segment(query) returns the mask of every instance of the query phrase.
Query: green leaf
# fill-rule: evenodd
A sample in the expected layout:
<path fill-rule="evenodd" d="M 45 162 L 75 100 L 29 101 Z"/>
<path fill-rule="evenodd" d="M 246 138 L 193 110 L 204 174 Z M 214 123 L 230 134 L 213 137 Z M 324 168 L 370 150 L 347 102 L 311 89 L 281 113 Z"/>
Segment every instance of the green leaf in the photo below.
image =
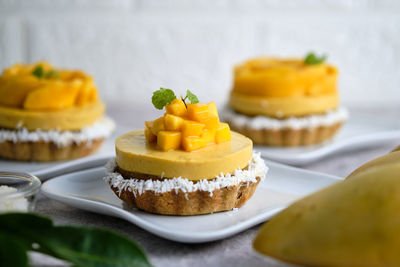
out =
<path fill-rule="evenodd" d="M 65 260 L 77 266 L 150 266 L 143 250 L 135 243 L 129 239 L 121 235 L 105 229 L 87 227 L 67 226 L 54 226 L 48 218 L 32 214 L 10 213 L 0 215 L 0 234 L 7 234 L 12 236 L 11 240 L 17 240 L 22 245 L 35 251 L 47 254 L 51 256 Z M 5 244 L 0 243 L 0 250 L 3 250 Z M 32 244 L 38 244 L 34 248 Z"/>
<path fill-rule="evenodd" d="M 28 266 L 27 247 L 17 238 L 15 238 L 11 235 L 7 234 L 3 232 L 0 232 L 0 262 L 2 266 L 24 267 Z"/>
<path fill-rule="evenodd" d="M 196 95 L 195 95 L 189 90 L 188 89 L 186 95 L 185 99 L 187 97 L 193 105 L 194 104 L 199 102 L 199 101 Z"/>
<path fill-rule="evenodd" d="M 160 89 L 154 92 L 153 91 L 152 101 L 153 105 L 158 109 L 160 110 L 164 108 L 164 106 L 172 102 L 176 97 L 174 93 L 171 89 L 161 88 Z"/>
<path fill-rule="evenodd" d="M 54 70 L 50 70 L 50 71 L 46 73 L 45 78 L 48 79 L 55 78 L 59 78 L 60 76 L 58 72 Z"/>
<path fill-rule="evenodd" d="M 305 64 L 310 65 L 314 65 L 323 63 L 326 60 L 327 56 L 325 55 L 323 55 L 319 57 L 317 56 L 313 53 L 308 53 L 304 60 L 304 62 Z"/>
<path fill-rule="evenodd" d="M 51 250 L 55 256 L 68 261 L 78 266 L 150 266 L 144 253 L 139 246 L 123 236 L 105 229 L 101 229 L 88 227 L 58 226 L 49 231 L 43 233 L 46 243 L 46 248 Z"/>
<path fill-rule="evenodd" d="M 40 79 L 44 76 L 44 71 L 43 66 L 39 65 L 37 66 L 36 66 L 32 72 L 32 76 L 33 75 Z"/>

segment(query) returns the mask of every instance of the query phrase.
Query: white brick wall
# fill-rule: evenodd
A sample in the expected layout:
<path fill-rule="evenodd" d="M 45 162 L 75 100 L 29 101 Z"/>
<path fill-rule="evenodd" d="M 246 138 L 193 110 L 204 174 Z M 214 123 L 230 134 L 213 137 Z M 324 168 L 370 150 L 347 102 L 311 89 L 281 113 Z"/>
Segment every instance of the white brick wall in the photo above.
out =
<path fill-rule="evenodd" d="M 104 99 L 114 101 L 121 99 L 133 103 L 147 101 L 154 90 L 161 86 L 177 89 L 182 92 L 187 88 L 194 89 L 203 100 L 216 99 L 218 103 L 223 103 L 231 85 L 232 66 L 251 57 L 260 55 L 301 56 L 311 50 L 329 54 L 329 60 L 340 68 L 340 86 L 343 102 L 347 105 L 357 106 L 384 105 L 400 105 L 400 1 L 392 0 L 229 0 L 199 0 L 195 1 L 167 0 L 0 0 L 0 69 L 19 61 L 31 62 L 41 59 L 46 59 L 59 66 L 84 69 L 93 74 Z"/>

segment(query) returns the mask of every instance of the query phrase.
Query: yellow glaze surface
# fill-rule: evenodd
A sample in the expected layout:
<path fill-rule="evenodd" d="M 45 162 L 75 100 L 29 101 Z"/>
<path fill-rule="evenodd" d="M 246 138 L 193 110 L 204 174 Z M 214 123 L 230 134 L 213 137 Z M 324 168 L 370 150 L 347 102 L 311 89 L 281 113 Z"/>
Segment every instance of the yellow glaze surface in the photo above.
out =
<path fill-rule="evenodd" d="M 305 116 L 311 114 L 325 113 L 328 110 L 333 110 L 337 108 L 339 100 L 338 94 L 329 94 L 317 96 L 278 97 L 269 97 L 271 98 L 244 95 L 235 92 L 231 92 L 230 99 L 230 106 L 236 111 L 243 114 L 252 116 L 255 115 L 262 115 L 279 118 L 283 118 L 293 116 Z"/>
<path fill-rule="evenodd" d="M 243 64 L 236 67 L 234 71 L 234 83 L 232 91 L 233 93 L 230 102 L 234 108 L 246 114 L 275 116 L 277 112 L 285 113 L 287 116 L 296 115 L 307 115 L 315 112 L 320 113 L 337 107 L 337 82 L 338 70 L 333 66 L 322 63 L 315 65 L 307 65 L 300 59 L 290 59 L 260 58 L 247 61 Z M 241 95 L 252 97 L 252 101 L 244 104 L 242 99 L 235 97 Z M 261 105 L 266 99 L 270 99 L 268 107 Z M 321 103 L 311 104 L 315 100 L 321 100 Z M 305 101 L 305 106 L 301 103 Z M 251 106 L 254 103 L 256 107 Z"/>
<path fill-rule="evenodd" d="M 211 179 L 222 173 L 226 174 L 231 173 L 236 169 L 241 169 L 246 167 L 252 156 L 252 141 L 242 135 L 235 132 L 231 132 L 232 137 L 231 142 L 210 145 L 196 151 L 188 152 L 180 150 L 171 150 L 165 153 L 159 149 L 155 143 L 147 143 L 145 137 L 143 129 L 124 134 L 116 139 L 116 160 L 119 167 L 127 171 L 159 176 L 167 178 L 182 177 L 192 180 Z"/>
<path fill-rule="evenodd" d="M 78 130 L 84 127 L 92 124 L 103 116 L 105 107 L 101 101 L 97 101 L 96 103 L 89 104 L 82 107 L 70 107 L 70 108 L 52 112 L 38 111 L 29 111 L 21 109 L 0 106 L 0 127 L 11 128 L 24 127 L 30 130 L 42 129 L 43 130 L 52 130 L 56 129 L 63 130 Z"/>

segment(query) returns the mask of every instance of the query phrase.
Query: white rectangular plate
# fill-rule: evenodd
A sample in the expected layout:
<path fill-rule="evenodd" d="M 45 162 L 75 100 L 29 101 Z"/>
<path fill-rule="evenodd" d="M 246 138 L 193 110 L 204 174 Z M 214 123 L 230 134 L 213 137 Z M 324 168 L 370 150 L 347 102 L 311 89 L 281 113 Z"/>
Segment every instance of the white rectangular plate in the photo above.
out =
<path fill-rule="evenodd" d="M 102 178 L 105 174 L 105 169 L 101 167 L 68 174 L 49 180 L 42 185 L 42 193 L 50 198 L 81 209 L 122 218 L 158 236 L 175 241 L 189 243 L 201 243 L 221 239 L 235 234 L 267 220 L 295 200 L 340 180 L 339 178 L 333 176 L 299 169 L 272 162 L 266 161 L 269 170 L 265 180 L 260 183 L 253 197 L 242 207 L 236 210 L 205 215 L 189 216 L 169 216 L 152 214 L 127 207 L 111 190 Z"/>
<path fill-rule="evenodd" d="M 366 115 L 361 115 L 350 114 L 350 118 L 336 136 L 331 140 L 322 144 L 310 146 L 296 147 L 291 148 L 277 147 L 255 146 L 253 150 L 260 152 L 262 157 L 287 164 L 301 166 L 314 162 L 326 156 L 340 152 L 372 147 L 387 144 L 399 144 L 400 136 L 400 126 L 398 121 L 383 119 L 376 116 Z"/>

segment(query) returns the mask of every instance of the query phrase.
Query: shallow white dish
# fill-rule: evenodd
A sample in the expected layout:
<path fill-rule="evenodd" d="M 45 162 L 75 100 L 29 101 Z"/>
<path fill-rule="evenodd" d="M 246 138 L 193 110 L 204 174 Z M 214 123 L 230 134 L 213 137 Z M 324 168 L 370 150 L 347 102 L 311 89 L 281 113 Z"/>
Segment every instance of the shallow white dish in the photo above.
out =
<path fill-rule="evenodd" d="M 123 127 L 119 127 L 110 137 L 105 140 L 99 149 L 91 155 L 74 160 L 66 161 L 44 162 L 28 162 L 0 159 L 0 171 L 26 172 L 31 173 L 43 181 L 50 178 L 67 173 L 100 166 L 104 165 L 110 157 L 114 156 L 115 152 L 115 139 L 120 135 L 129 130 Z"/>
<path fill-rule="evenodd" d="M 242 208 L 230 211 L 205 215 L 189 216 L 167 216 L 151 214 L 127 207 L 111 190 L 102 178 L 105 174 L 105 169 L 101 167 L 68 174 L 52 179 L 44 183 L 41 190 L 46 196 L 77 208 L 122 218 L 158 236 L 175 241 L 189 243 L 201 243 L 221 239 L 235 234 L 267 220 L 295 200 L 340 180 L 336 177 L 328 175 L 304 170 L 267 161 L 265 162 L 270 169 L 264 181 L 260 183 L 254 195 Z"/>
<path fill-rule="evenodd" d="M 304 147 L 295 147 L 291 148 L 277 147 L 255 146 L 253 150 L 260 152 L 262 157 L 287 164 L 302 166 L 336 153 L 388 144 L 398 144 L 400 139 L 400 127 L 399 122 L 380 118 L 376 116 L 366 115 L 357 115 L 351 114 L 350 118 L 339 132 L 333 139 L 322 144 Z"/>

